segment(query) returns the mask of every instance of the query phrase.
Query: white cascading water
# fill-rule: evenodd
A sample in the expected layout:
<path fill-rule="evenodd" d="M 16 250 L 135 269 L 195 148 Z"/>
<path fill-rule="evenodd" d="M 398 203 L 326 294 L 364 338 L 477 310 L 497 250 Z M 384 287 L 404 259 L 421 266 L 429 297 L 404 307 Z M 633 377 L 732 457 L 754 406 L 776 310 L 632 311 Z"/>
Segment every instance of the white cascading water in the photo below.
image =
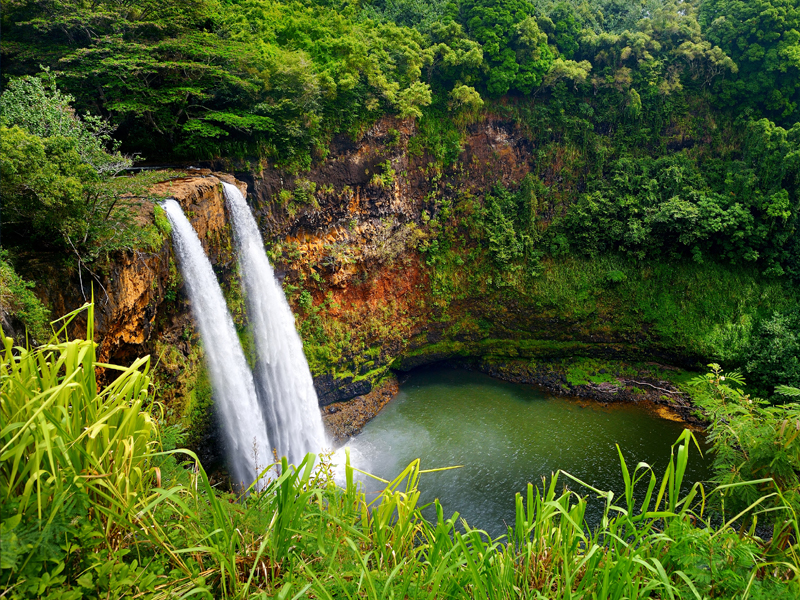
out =
<path fill-rule="evenodd" d="M 219 284 L 199 239 L 177 201 L 169 199 L 162 203 L 172 225 L 174 247 L 191 303 L 193 314 L 201 335 L 216 405 L 219 411 L 227 443 L 228 462 L 234 484 L 247 486 L 258 476 L 257 469 L 262 470 L 273 462 L 267 428 L 257 396 L 253 379 Z"/>
<path fill-rule="evenodd" d="M 316 394 L 310 370 L 303 351 L 302 342 L 296 330 L 294 316 L 270 264 L 257 223 L 243 195 L 237 187 L 223 182 L 225 195 L 232 218 L 239 258 L 248 316 L 254 335 L 257 359 L 254 373 L 259 400 L 267 420 L 269 436 L 279 456 L 286 456 L 291 464 L 298 464 L 307 453 L 319 453 L 327 444 Z"/>

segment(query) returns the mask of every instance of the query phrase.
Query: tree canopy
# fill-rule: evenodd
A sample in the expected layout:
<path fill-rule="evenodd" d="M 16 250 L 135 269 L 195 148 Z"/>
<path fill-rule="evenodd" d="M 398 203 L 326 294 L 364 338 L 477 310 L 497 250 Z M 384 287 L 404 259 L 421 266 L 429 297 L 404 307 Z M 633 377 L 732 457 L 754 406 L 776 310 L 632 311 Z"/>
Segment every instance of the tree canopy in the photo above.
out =
<path fill-rule="evenodd" d="M 567 168 L 570 186 L 552 186 L 553 193 L 572 198 L 550 221 L 562 237 L 572 230 L 572 249 L 581 252 L 623 252 L 643 258 L 665 250 L 700 260 L 710 256 L 760 264 L 764 273 L 798 275 L 797 123 L 800 100 L 800 0 L 457 0 L 453 1 L 379 0 L 361 4 L 331 0 L 176 0 L 123 3 L 107 0 L 20 0 L 3 6 L 3 49 L 5 97 L 21 108 L 21 98 L 51 96 L 51 110 L 41 123 L 5 108 L 8 133 L 32 152 L 30 166 L 75 155 L 97 176 L 123 165 L 121 151 L 149 160 L 240 158 L 297 172 L 326 157 L 334 135 L 357 137 L 385 113 L 419 121 L 417 145 L 445 163 L 458 159 L 464 127 L 484 111 L 495 114 L 508 110 L 544 153 L 569 151 L 577 160 Z M 687 137 L 719 150 L 715 156 L 680 140 Z M 77 142 L 56 146 L 58 136 Z M 46 76 L 30 78 L 44 67 Z M 54 116 L 70 114 L 55 125 Z"/>

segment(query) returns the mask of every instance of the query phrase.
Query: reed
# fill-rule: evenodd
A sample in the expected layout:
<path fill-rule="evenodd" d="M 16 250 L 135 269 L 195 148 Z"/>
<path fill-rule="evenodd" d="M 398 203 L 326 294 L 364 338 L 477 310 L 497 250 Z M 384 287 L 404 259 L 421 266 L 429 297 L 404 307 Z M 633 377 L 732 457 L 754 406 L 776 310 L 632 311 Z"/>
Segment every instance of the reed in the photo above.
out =
<path fill-rule="evenodd" d="M 92 335 L 93 307 L 88 305 L 67 315 L 49 343 L 35 349 L 13 348 L 11 338 L 5 338 L 0 374 L 2 428 L 0 432 L 0 479 L 5 507 L 14 499 L 13 509 L 4 515 L 5 522 L 11 526 L 34 514 L 41 530 L 46 530 L 60 510 L 75 495 L 86 495 L 108 538 L 115 529 L 125 528 L 132 509 L 158 477 L 158 469 L 148 460 L 157 442 L 157 428 L 151 414 L 144 409 L 149 399 L 148 358 L 139 359 L 127 368 L 97 363 Z M 67 326 L 83 310 L 87 310 L 89 327 L 86 340 L 66 341 Z M 112 373 L 117 377 L 104 388 L 98 390 L 96 368 L 105 369 L 107 377 Z"/>

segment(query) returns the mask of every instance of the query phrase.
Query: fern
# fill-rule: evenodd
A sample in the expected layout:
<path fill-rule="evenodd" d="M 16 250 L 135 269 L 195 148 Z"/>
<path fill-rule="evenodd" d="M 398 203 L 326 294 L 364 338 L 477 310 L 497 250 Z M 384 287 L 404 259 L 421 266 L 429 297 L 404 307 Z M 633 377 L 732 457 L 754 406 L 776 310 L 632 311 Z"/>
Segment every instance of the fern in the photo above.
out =
<path fill-rule="evenodd" d="M 797 388 L 785 385 L 777 385 L 774 391 L 778 394 L 791 397 L 800 397 L 800 388 Z"/>

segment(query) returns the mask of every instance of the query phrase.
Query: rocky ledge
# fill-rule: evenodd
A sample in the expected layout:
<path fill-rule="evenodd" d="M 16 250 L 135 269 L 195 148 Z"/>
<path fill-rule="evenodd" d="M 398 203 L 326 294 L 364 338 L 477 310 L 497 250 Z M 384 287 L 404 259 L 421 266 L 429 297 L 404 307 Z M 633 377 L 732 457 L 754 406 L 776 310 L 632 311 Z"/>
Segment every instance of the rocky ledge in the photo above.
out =
<path fill-rule="evenodd" d="M 651 363 L 655 369 L 642 369 L 633 377 L 629 376 L 631 366 L 619 363 L 627 367 L 616 372 L 602 373 L 609 376 L 610 381 L 570 384 L 561 366 L 554 364 L 539 364 L 533 365 L 520 361 L 497 362 L 481 361 L 462 361 L 456 363 L 459 367 L 479 371 L 500 379 L 516 383 L 537 385 L 552 393 L 583 398 L 602 403 L 630 402 L 647 406 L 663 418 L 684 422 L 692 428 L 704 429 L 708 423 L 703 410 L 697 406 L 689 395 L 668 380 L 656 378 L 652 375 L 658 368 L 672 370 L 672 367 Z"/>
<path fill-rule="evenodd" d="M 396 377 L 392 376 L 385 379 L 366 394 L 357 396 L 349 400 L 330 404 L 321 409 L 324 424 L 333 444 L 339 446 L 358 433 L 399 391 L 399 384 Z"/>

